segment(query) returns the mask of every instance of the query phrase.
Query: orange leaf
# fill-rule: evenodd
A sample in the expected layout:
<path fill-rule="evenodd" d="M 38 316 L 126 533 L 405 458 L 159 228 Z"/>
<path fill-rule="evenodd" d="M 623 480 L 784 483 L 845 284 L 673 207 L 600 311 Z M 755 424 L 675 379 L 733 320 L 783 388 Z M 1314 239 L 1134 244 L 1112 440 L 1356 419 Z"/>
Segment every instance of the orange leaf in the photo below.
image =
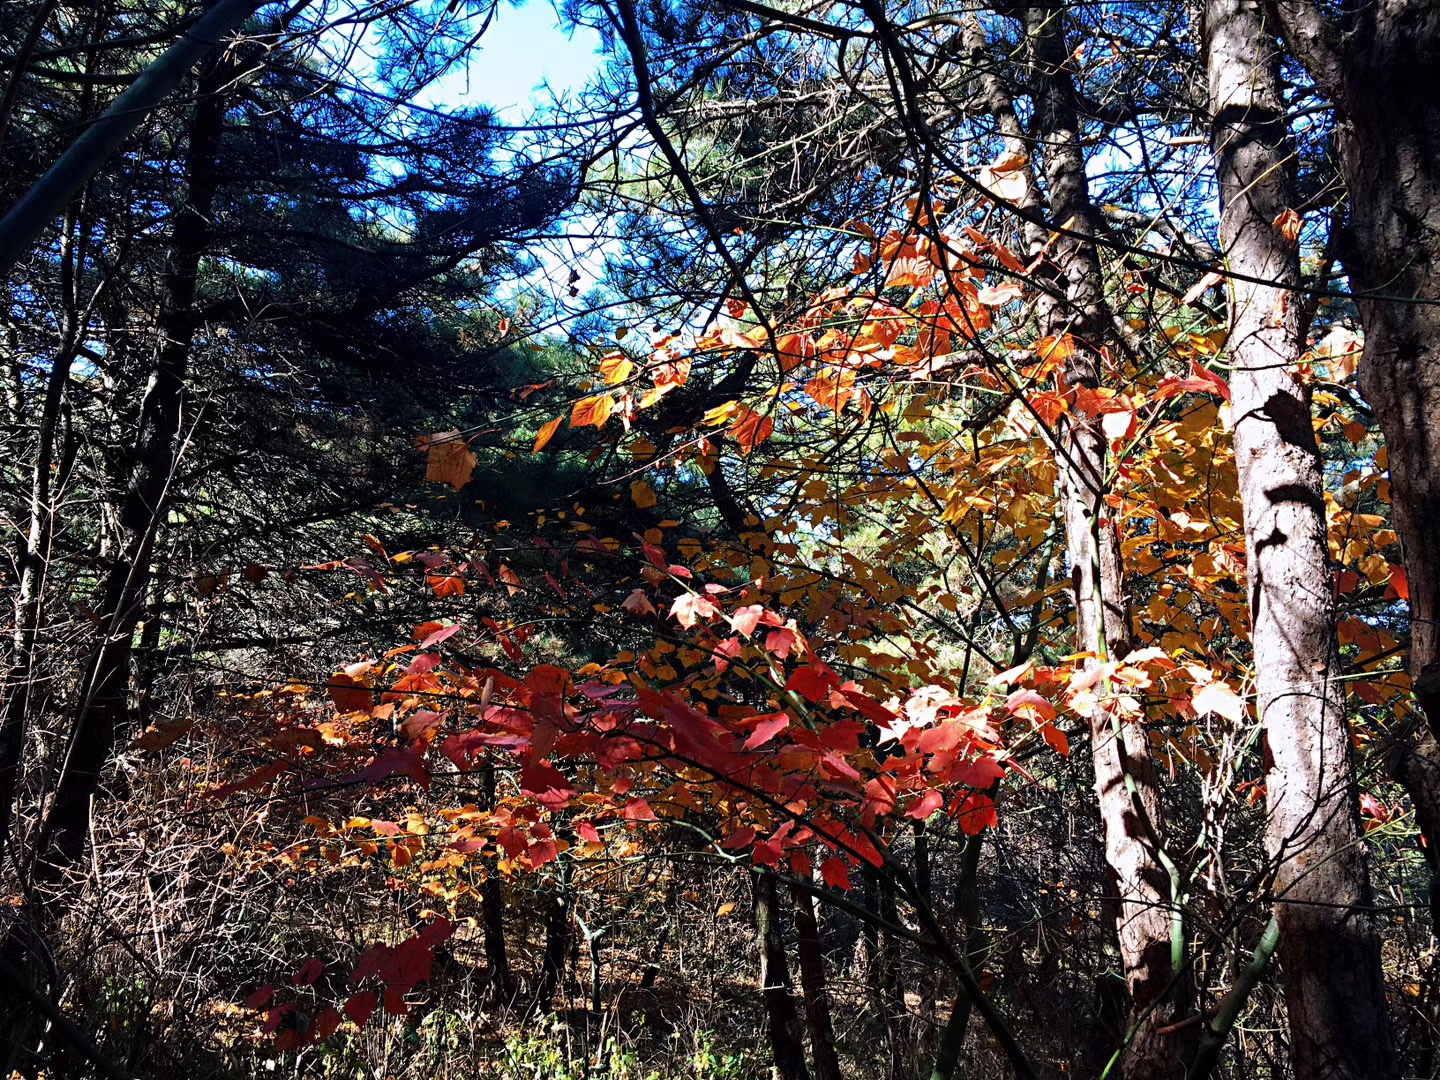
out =
<path fill-rule="evenodd" d="M 426 576 L 426 582 L 432 589 L 436 597 L 442 598 L 464 594 L 465 589 L 463 581 L 457 574 L 431 574 Z"/>
<path fill-rule="evenodd" d="M 633 371 L 635 366 L 632 360 L 622 352 L 612 352 L 601 359 L 599 369 L 607 384 L 614 385 L 624 382 Z"/>
<path fill-rule="evenodd" d="M 1290 244 L 1296 243 L 1303 226 L 1303 217 L 1292 208 L 1287 207 L 1279 213 L 1273 222 L 1274 227 L 1278 229 Z"/>
<path fill-rule="evenodd" d="M 468 482 L 478 461 L 457 429 L 447 432 L 422 436 L 417 441 L 418 446 L 428 453 L 426 479 L 432 482 L 449 484 L 457 490 Z"/>
<path fill-rule="evenodd" d="M 630 486 L 631 498 L 637 508 L 645 509 L 656 506 L 658 501 L 657 496 L 649 484 L 642 480 L 635 480 Z"/>
<path fill-rule="evenodd" d="M 1396 598 L 1407 601 L 1410 599 L 1409 595 L 1407 571 L 1403 566 L 1392 564 L 1389 569 L 1389 586 L 1386 593 L 1386 598 Z"/>
<path fill-rule="evenodd" d="M 609 394 L 585 398 L 575 404 L 570 417 L 571 427 L 593 426 L 600 428 L 608 421 L 615 407 L 615 399 Z"/>
<path fill-rule="evenodd" d="M 549 442 L 561 424 L 563 417 L 557 416 L 542 426 L 538 433 L 532 452 L 537 453 Z"/>
<path fill-rule="evenodd" d="M 742 454 L 748 454 L 753 448 L 772 434 L 774 426 L 773 419 L 754 410 L 742 406 L 743 412 L 731 426 L 730 432 L 739 445 Z"/>

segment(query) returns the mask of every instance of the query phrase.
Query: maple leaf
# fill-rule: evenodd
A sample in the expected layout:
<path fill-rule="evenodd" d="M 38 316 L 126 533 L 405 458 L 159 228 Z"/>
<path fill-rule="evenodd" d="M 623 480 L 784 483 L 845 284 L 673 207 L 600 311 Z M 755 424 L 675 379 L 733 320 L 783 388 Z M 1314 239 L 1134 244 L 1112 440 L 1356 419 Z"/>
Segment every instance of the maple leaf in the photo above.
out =
<path fill-rule="evenodd" d="M 327 683 L 327 690 L 338 711 L 344 713 L 359 711 L 368 711 L 374 703 L 373 691 L 371 687 L 364 685 L 344 671 L 335 673 Z"/>
<path fill-rule="evenodd" d="M 730 433 L 739 445 L 742 455 L 748 455 L 753 448 L 773 433 L 774 423 L 772 418 L 748 407 L 742 406 L 730 428 Z"/>
<path fill-rule="evenodd" d="M 1297 242 L 1303 226 L 1303 218 L 1297 211 L 1287 206 L 1276 217 L 1273 222 L 1274 227 L 1279 231 L 1291 245 Z"/>
<path fill-rule="evenodd" d="M 644 588 L 635 588 L 620 605 L 622 609 L 638 617 L 655 614 L 656 610 L 646 594 Z"/>
<path fill-rule="evenodd" d="M 378 997 L 374 991 L 365 990 L 354 995 L 344 1004 L 344 1013 L 358 1027 L 363 1028 L 373 1013 L 378 1003 Z"/>
<path fill-rule="evenodd" d="M 944 797 L 937 790 L 931 789 L 922 794 L 920 798 L 914 802 L 906 812 L 907 816 L 919 821 L 925 821 L 944 805 Z"/>
<path fill-rule="evenodd" d="M 652 808 L 646 800 L 639 798 L 633 798 L 628 801 L 623 809 L 623 816 L 626 820 L 635 821 L 653 821 L 657 819 Z"/>
<path fill-rule="evenodd" d="M 1023 287 L 1019 282 L 1007 281 L 996 285 L 980 289 L 977 294 L 978 302 L 987 306 L 998 307 L 1009 303 L 1023 296 Z"/>
<path fill-rule="evenodd" d="M 994 801 L 988 796 L 980 793 L 972 792 L 957 806 L 952 806 L 952 812 L 964 833 L 968 835 L 977 835 L 989 827 L 994 827 L 999 823 Z"/>
<path fill-rule="evenodd" d="M 343 1020 L 341 1013 L 333 1007 L 326 1007 L 315 1020 L 312 1030 L 312 1036 L 315 1041 L 322 1041 L 335 1034 Z"/>
<path fill-rule="evenodd" d="M 790 717 L 784 712 L 760 717 L 753 732 L 745 742 L 743 746 L 744 750 L 754 750 L 763 745 L 790 725 Z"/>
<path fill-rule="evenodd" d="M 822 861 L 820 865 L 820 871 L 822 879 L 828 886 L 842 890 L 848 891 L 851 887 L 847 863 L 842 858 L 832 857 Z"/>
<path fill-rule="evenodd" d="M 1152 400 L 1161 401 L 1185 392 L 1209 393 L 1217 395 L 1227 402 L 1231 399 L 1229 385 L 1222 379 L 1192 359 L 1190 363 L 1191 374 L 1185 377 L 1168 376 L 1161 380 L 1156 390 L 1152 396 Z"/>
<path fill-rule="evenodd" d="M 458 574 L 433 574 L 427 575 L 426 580 L 437 598 L 444 598 L 452 596 L 462 595 L 465 591 L 464 583 Z"/>
<path fill-rule="evenodd" d="M 1392 563 L 1389 567 L 1389 582 L 1385 595 L 1385 599 L 1400 599 L 1408 602 L 1410 598 L 1407 573 L 1405 567 Z"/>
<path fill-rule="evenodd" d="M 730 617 L 731 626 L 740 635 L 747 638 L 753 634 L 761 619 L 764 609 L 761 605 L 756 604 L 737 609 Z"/>
<path fill-rule="evenodd" d="M 777 337 L 776 348 L 782 373 L 787 373 L 806 361 L 814 358 L 817 353 L 815 344 L 808 334 L 785 334 Z"/>
<path fill-rule="evenodd" d="M 832 669 L 812 656 L 810 662 L 794 670 L 785 684 L 785 689 L 799 693 L 809 701 L 813 703 L 823 700 L 828 696 L 830 689 L 839 683 L 839 678 Z"/>
<path fill-rule="evenodd" d="M 719 614 L 719 609 L 708 597 L 687 591 L 675 600 L 670 610 L 670 615 L 674 616 L 683 628 L 689 629 L 702 619 L 708 619 Z"/>

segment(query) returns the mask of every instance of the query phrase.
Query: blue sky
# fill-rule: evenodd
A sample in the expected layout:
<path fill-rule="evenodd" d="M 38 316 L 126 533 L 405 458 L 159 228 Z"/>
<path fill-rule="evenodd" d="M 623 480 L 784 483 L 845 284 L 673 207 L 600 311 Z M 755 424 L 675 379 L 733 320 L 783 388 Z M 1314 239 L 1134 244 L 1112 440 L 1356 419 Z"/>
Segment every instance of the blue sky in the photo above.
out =
<path fill-rule="evenodd" d="M 495 109 L 503 122 L 517 122 L 548 98 L 539 88 L 546 83 L 556 92 L 579 91 L 602 63 L 599 36 L 582 26 L 570 34 L 560 28 L 558 16 L 549 0 L 529 0 L 518 8 L 502 1 L 491 26 L 485 32 L 466 67 L 438 82 L 425 96 L 425 103 L 433 106 L 488 105 Z"/>

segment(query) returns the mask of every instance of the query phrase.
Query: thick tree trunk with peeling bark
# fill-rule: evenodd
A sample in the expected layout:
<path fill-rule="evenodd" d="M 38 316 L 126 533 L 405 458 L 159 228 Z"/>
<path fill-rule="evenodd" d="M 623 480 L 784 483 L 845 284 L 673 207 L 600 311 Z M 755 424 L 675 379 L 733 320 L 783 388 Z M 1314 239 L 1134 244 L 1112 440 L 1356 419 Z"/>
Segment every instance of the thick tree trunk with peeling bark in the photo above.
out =
<path fill-rule="evenodd" d="M 1221 191 L 1220 240 L 1231 270 L 1275 285 L 1231 281 L 1229 350 L 1235 451 L 1244 514 L 1258 707 L 1269 750 L 1267 847 L 1275 868 L 1274 887 L 1280 962 L 1290 1025 L 1292 1061 L 1297 1080 L 1383 1080 L 1396 1075 L 1366 862 L 1356 807 L 1350 737 L 1338 668 L 1320 453 L 1313 430 L 1308 388 L 1297 378 L 1299 251 L 1273 223 L 1293 202 L 1293 161 L 1280 92 L 1280 58 L 1260 5 L 1249 0 L 1206 0 L 1198 6 L 1198 28 L 1207 66 L 1215 159 Z"/>
<path fill-rule="evenodd" d="M 1133 723 L 1118 723 L 1103 702 L 1090 718 L 1091 748 L 1108 874 L 1119 904 L 1116 930 L 1130 996 L 1130 1036 L 1120 1061 L 1128 1080 L 1150 1080 L 1174 1073 L 1182 1056 L 1175 1036 L 1160 1031 L 1175 1020 L 1184 996 L 1171 955 L 1175 939 L 1173 884 L 1161 854 L 1161 820 L 1157 782 L 1143 728 Z M 1098 663 L 1122 658 L 1131 648 L 1131 614 L 1114 524 L 1106 519 L 1108 446 L 1098 418 L 1072 407 L 1059 426 L 1059 453 L 1067 551 L 1076 608 L 1076 649 L 1094 654 Z M 1037 74 L 1034 129 L 1048 190 L 1050 218 L 1080 232 L 1093 233 L 1103 227 L 1089 198 L 1074 89 L 1065 67 L 1068 54 L 1062 5 L 1046 4 L 1026 8 L 1025 28 Z M 1074 353 L 1063 365 L 1067 385 L 1095 389 L 1101 385 L 1103 352 L 1115 339 L 1096 246 L 1077 237 L 1063 236 L 1051 246 L 1050 277 L 1055 295 L 1040 300 L 1041 327 L 1050 337 L 1073 339 Z M 1031 247 L 1042 248 L 1049 237 L 1034 236 Z"/>

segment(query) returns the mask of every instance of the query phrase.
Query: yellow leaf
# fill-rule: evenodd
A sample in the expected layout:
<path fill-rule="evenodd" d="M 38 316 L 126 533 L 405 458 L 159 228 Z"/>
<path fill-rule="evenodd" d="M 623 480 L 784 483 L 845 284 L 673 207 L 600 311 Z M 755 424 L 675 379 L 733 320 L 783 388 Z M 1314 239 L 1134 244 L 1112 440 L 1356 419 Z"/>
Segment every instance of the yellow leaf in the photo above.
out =
<path fill-rule="evenodd" d="M 736 906 L 735 902 L 727 902 L 720 905 L 716 912 L 716 917 L 723 917 L 729 915 L 735 910 Z"/>
<path fill-rule="evenodd" d="M 630 487 L 631 497 L 637 508 L 643 509 L 653 507 L 657 504 L 657 496 L 649 484 L 642 480 L 635 480 Z"/>
<path fill-rule="evenodd" d="M 600 363 L 600 372 L 607 384 L 614 385 L 625 381 L 634 370 L 634 363 L 622 352 L 613 352 L 603 357 Z"/>

